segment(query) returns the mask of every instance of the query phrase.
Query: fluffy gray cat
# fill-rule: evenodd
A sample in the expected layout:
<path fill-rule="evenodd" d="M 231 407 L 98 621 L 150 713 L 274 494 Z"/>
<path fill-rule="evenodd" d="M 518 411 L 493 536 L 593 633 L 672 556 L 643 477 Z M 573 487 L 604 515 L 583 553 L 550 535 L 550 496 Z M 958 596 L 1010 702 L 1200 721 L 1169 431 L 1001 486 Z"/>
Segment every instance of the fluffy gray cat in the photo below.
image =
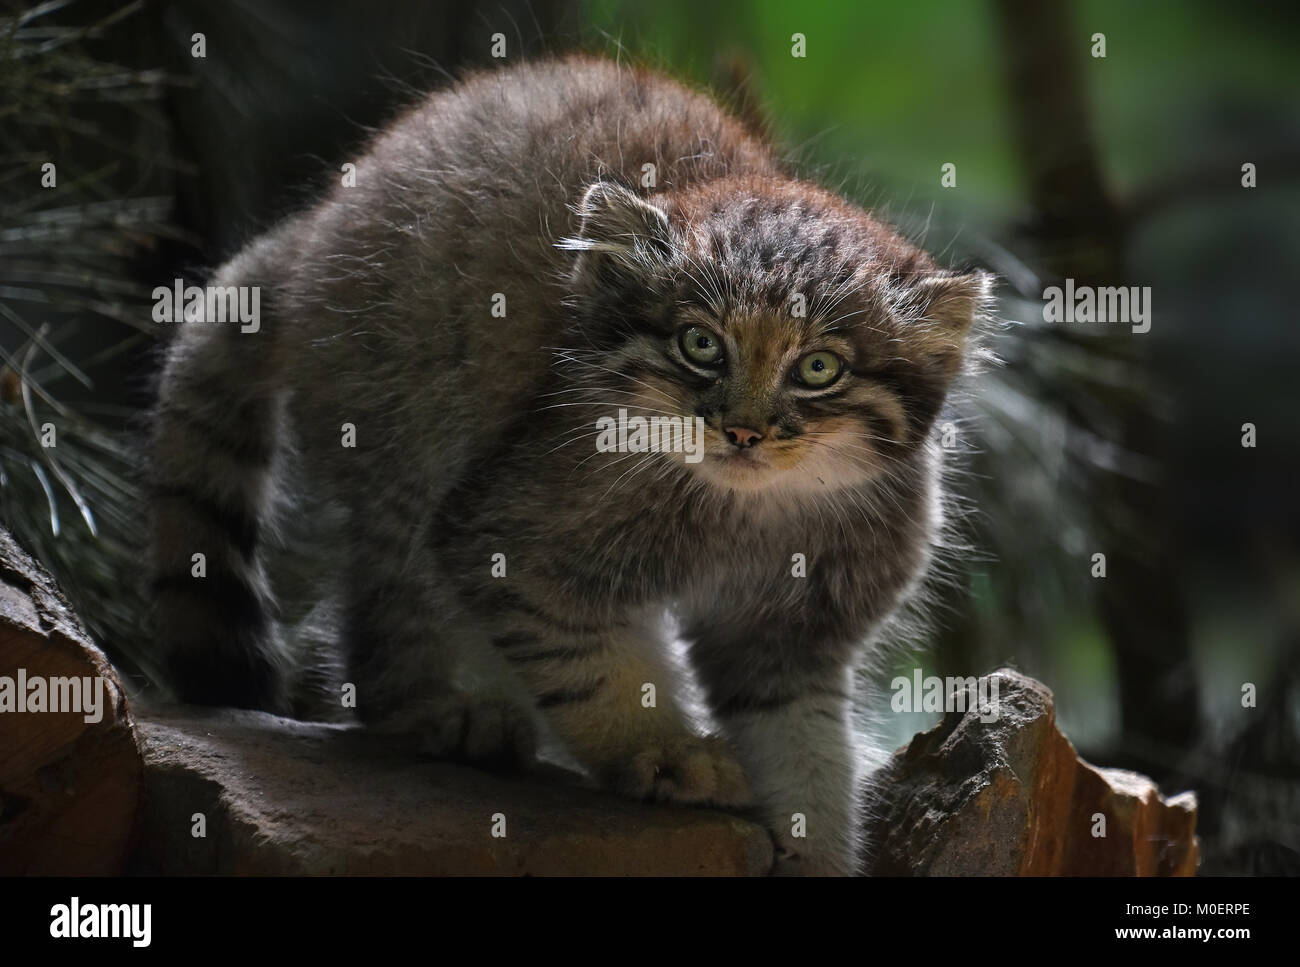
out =
<path fill-rule="evenodd" d="M 634 798 L 754 810 L 773 833 L 784 872 L 853 873 L 859 852 L 858 761 L 850 718 L 854 661 L 925 575 L 942 521 L 935 418 L 971 352 L 971 329 L 989 300 L 987 275 L 951 273 L 855 205 L 785 172 L 764 141 L 706 97 L 647 70 L 579 56 L 480 73 L 419 103 L 378 134 L 355 164 L 355 181 L 251 243 L 214 275 L 213 287 L 259 286 L 259 324 L 182 321 L 162 374 L 155 432 L 153 569 L 158 643 L 180 698 L 288 712 L 304 660 L 286 643 L 269 548 L 297 516 L 342 521 L 314 554 L 341 576 L 343 669 L 314 671 L 336 697 L 351 682 L 362 721 L 440 756 L 530 762 L 542 727 L 607 787 Z M 692 730 L 686 692 L 666 654 L 665 615 L 677 630 L 713 722 L 711 735 Z"/>

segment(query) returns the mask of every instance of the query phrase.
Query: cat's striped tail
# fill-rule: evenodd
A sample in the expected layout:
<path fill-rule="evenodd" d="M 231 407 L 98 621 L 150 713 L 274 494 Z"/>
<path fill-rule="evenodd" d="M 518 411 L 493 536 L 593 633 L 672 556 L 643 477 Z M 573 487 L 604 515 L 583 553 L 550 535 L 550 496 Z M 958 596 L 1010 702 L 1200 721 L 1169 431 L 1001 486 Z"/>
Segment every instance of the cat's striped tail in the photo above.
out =
<path fill-rule="evenodd" d="M 289 659 L 279 637 L 275 600 L 264 568 L 261 548 L 273 495 L 282 405 L 272 380 L 275 356 L 265 319 L 259 318 L 256 331 L 238 321 L 180 321 L 163 369 L 153 427 L 151 481 L 153 516 L 151 575 L 154 638 L 166 682 L 179 700 L 288 712 Z"/>

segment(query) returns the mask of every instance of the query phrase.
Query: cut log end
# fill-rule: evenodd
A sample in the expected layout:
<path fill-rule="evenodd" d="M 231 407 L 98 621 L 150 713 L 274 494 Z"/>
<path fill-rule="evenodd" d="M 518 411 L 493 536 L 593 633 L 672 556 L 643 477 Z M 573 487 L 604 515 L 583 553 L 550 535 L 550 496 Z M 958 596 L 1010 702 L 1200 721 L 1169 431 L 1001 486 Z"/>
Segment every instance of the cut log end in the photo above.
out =
<path fill-rule="evenodd" d="M 0 874 L 94 875 L 120 872 L 130 847 L 142 786 L 142 759 L 121 683 L 102 652 L 92 642 L 46 572 L 26 555 L 8 534 L 0 530 Z"/>

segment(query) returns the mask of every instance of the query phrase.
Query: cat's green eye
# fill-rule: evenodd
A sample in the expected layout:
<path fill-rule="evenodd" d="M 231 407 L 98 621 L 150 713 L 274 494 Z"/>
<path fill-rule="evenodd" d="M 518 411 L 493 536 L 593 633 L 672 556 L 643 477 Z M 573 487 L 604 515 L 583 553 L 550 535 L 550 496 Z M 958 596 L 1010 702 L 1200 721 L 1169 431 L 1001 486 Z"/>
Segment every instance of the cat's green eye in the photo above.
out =
<path fill-rule="evenodd" d="M 798 380 L 807 386 L 817 388 L 828 386 L 838 378 L 842 369 L 842 364 L 839 358 L 830 352 L 821 351 L 807 354 L 799 361 L 796 372 Z"/>
<path fill-rule="evenodd" d="M 709 366 L 718 364 L 722 358 L 722 346 L 717 336 L 707 329 L 699 326 L 692 326 L 683 330 L 679 338 L 682 350 L 688 359 L 699 364 Z"/>

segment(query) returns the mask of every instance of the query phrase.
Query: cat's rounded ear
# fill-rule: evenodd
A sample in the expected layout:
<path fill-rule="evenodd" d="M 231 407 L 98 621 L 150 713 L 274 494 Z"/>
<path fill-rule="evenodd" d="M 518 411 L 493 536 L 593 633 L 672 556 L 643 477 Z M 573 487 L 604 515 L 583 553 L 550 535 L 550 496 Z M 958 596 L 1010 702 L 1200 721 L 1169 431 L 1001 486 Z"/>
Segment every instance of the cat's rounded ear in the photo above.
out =
<path fill-rule="evenodd" d="M 915 284 L 907 294 L 905 315 L 909 321 L 905 331 L 911 353 L 924 363 L 924 368 L 948 380 L 961 370 L 970 342 L 970 334 L 980 320 L 988 318 L 992 309 L 995 276 L 982 270 L 964 274 L 940 272 L 925 277 Z"/>
<path fill-rule="evenodd" d="M 576 211 L 581 221 L 579 235 L 559 241 L 558 247 L 572 251 L 606 253 L 628 263 L 645 263 L 665 259 L 672 251 L 672 232 L 667 213 L 662 209 L 645 201 L 630 190 L 614 182 L 598 181 L 587 187 Z"/>
<path fill-rule="evenodd" d="M 959 274 L 945 272 L 927 276 L 918 283 L 908 300 L 919 308 L 920 322 L 939 339 L 950 340 L 960 346 L 977 319 L 988 312 L 992 299 L 994 276 L 988 272 L 976 271 L 971 273 Z"/>

